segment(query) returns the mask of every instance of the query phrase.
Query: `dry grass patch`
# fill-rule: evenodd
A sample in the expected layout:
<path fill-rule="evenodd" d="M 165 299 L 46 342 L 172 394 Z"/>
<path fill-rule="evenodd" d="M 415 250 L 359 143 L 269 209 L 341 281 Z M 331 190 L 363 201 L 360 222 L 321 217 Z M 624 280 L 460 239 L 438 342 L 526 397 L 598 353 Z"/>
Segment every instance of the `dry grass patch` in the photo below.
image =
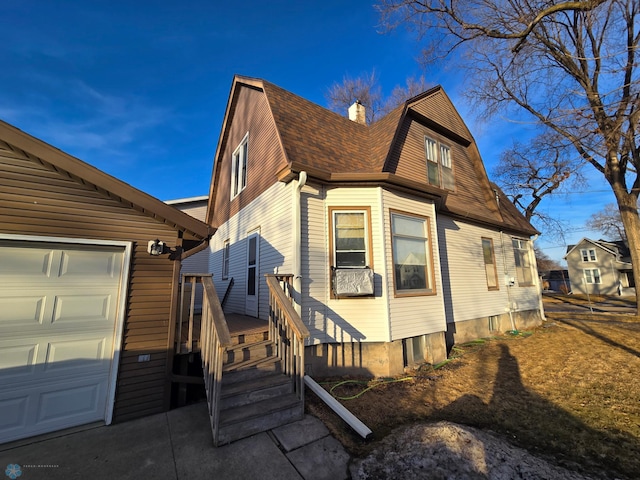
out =
<path fill-rule="evenodd" d="M 340 385 L 333 392 L 342 397 L 358 397 L 341 402 L 374 431 L 374 439 L 365 443 L 312 394 L 308 394 L 308 409 L 326 422 L 332 431 L 355 456 L 363 456 L 370 452 L 377 442 L 396 427 L 413 423 L 446 420 L 494 431 L 509 439 L 514 444 L 562 465 L 579 471 L 636 478 L 640 469 L 640 323 L 636 317 L 620 315 L 578 315 L 552 314 L 546 325 L 519 336 L 508 335 L 455 347 L 453 353 L 460 356 L 438 369 L 428 366 L 409 373 L 411 380 L 383 384 L 357 396 L 367 385 L 360 383 Z M 334 383 L 345 379 L 325 379 Z"/>

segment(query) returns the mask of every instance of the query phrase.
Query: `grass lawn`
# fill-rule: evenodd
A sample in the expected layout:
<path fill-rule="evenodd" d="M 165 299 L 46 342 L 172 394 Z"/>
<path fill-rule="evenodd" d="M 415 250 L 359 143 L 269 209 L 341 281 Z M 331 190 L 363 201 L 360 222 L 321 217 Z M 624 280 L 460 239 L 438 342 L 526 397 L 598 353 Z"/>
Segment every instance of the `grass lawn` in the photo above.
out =
<path fill-rule="evenodd" d="M 425 366 L 406 375 L 411 379 L 380 385 L 342 403 L 374 431 L 374 438 L 365 443 L 311 393 L 306 394 L 309 411 L 324 420 L 334 435 L 356 456 L 364 456 L 372 450 L 378 441 L 399 425 L 445 420 L 493 431 L 520 447 L 570 469 L 613 477 L 640 478 L 640 319 L 628 315 L 549 314 L 545 325 L 516 336 L 506 335 L 454 347 L 452 354 L 455 358 L 439 368 Z M 377 382 L 344 384 L 336 387 L 333 394 L 343 397 L 351 397 Z M 327 379 L 326 388 L 344 379 Z"/>

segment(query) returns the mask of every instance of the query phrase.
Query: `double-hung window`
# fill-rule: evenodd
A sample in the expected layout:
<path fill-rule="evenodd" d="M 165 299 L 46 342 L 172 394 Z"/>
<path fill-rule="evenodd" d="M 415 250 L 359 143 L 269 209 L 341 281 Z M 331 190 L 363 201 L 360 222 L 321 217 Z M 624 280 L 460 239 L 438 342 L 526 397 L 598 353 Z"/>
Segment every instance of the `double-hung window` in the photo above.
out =
<path fill-rule="evenodd" d="M 392 240 L 392 252 L 394 267 L 394 283 L 396 295 L 426 295 L 435 293 L 432 271 L 429 218 L 397 212 L 391 212 L 390 216 Z"/>
<path fill-rule="evenodd" d="M 520 286 L 533 285 L 533 280 L 529 251 L 529 242 L 525 240 L 513 238 L 512 241 L 518 283 Z"/>
<path fill-rule="evenodd" d="M 425 150 L 427 165 L 427 179 L 429 184 L 439 187 L 451 190 L 454 188 L 454 182 L 452 166 L 451 149 L 449 146 L 437 142 L 429 137 L 425 137 Z"/>
<path fill-rule="evenodd" d="M 231 199 L 235 198 L 247 185 L 247 173 L 248 151 L 248 133 L 247 133 L 232 155 L 231 183 L 230 187 L 231 193 Z"/>
<path fill-rule="evenodd" d="M 483 258 L 485 267 L 488 290 L 498 290 L 499 288 L 496 264 L 493 242 L 492 238 L 483 238 L 481 239 L 482 243 Z"/>
<path fill-rule="evenodd" d="M 585 269 L 583 270 L 584 274 L 584 277 L 587 284 L 600 284 L 601 280 L 600 273 L 598 268 L 593 268 L 595 269 Z"/>
<path fill-rule="evenodd" d="M 593 262 L 597 261 L 595 249 L 581 249 L 580 251 L 581 253 L 583 263 L 584 262 Z"/>
<path fill-rule="evenodd" d="M 356 207 L 352 208 L 332 207 L 329 209 L 331 226 L 332 258 L 332 266 L 336 268 L 360 268 L 371 267 L 370 250 L 370 207 Z"/>
<path fill-rule="evenodd" d="M 222 279 L 224 280 L 228 279 L 229 273 L 230 245 L 230 241 L 226 240 L 224 243 L 222 252 L 223 256 L 222 263 Z"/>

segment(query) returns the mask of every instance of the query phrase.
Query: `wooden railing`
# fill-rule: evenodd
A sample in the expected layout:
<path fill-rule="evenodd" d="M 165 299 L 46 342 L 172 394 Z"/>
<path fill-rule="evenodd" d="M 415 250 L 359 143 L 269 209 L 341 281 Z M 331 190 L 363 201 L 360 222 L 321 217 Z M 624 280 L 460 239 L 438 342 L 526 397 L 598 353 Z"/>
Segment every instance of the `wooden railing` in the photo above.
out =
<path fill-rule="evenodd" d="M 304 342 L 310 335 L 308 330 L 295 310 L 292 304 L 291 291 L 291 282 L 294 276 L 290 275 L 267 274 L 266 279 L 269 290 L 269 339 L 275 343 L 275 351 L 281 362 L 283 373 L 291 377 L 294 392 L 300 401 L 304 403 Z"/>
<path fill-rule="evenodd" d="M 182 283 L 180 317 L 178 321 L 178 339 L 180 339 L 185 304 L 189 305 L 188 316 L 188 348 L 194 348 L 193 334 L 195 317 L 194 310 L 195 300 L 198 284 L 202 286 L 202 308 L 200 324 L 200 336 L 199 341 L 208 408 L 213 434 L 214 445 L 218 445 L 218 434 L 220 422 L 220 397 L 222 381 L 222 370 L 226 349 L 232 345 L 227 323 L 210 274 L 184 274 Z M 181 339 L 178 345 L 182 348 Z"/>

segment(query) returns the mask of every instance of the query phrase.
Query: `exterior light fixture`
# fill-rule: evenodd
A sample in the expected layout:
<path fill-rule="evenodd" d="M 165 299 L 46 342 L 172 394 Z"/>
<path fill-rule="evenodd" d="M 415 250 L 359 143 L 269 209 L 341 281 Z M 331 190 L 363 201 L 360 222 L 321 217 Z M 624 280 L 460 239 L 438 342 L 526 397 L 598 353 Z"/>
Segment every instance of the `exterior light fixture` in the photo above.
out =
<path fill-rule="evenodd" d="M 165 251 L 165 246 L 164 242 L 163 242 L 158 239 L 156 239 L 148 242 L 148 246 L 147 250 L 149 254 L 153 256 L 157 256 L 162 255 Z"/>

